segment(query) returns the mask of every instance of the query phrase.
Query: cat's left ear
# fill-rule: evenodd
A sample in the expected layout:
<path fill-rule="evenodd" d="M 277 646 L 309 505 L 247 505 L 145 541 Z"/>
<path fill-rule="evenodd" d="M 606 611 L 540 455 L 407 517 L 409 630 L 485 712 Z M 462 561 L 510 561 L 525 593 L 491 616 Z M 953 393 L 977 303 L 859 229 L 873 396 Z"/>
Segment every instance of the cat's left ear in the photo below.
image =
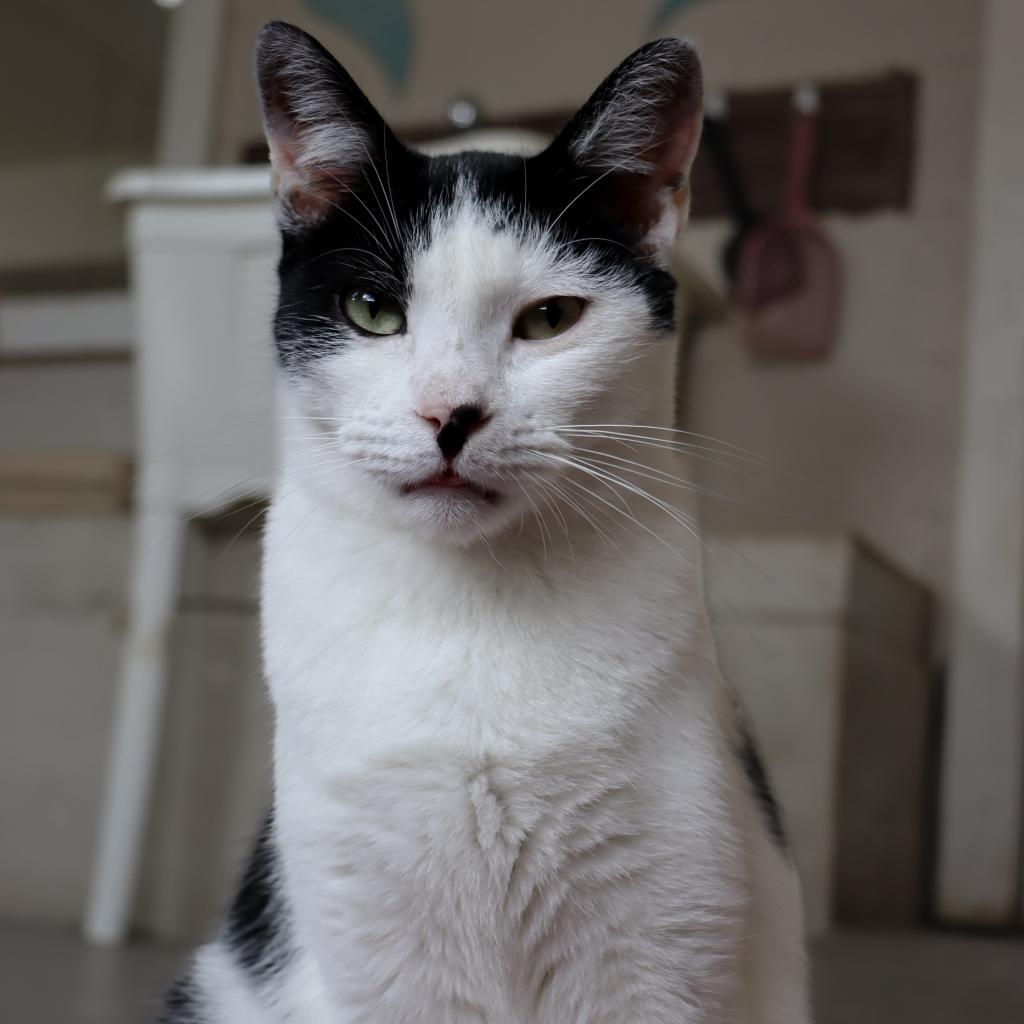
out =
<path fill-rule="evenodd" d="M 282 22 L 270 22 L 259 32 L 255 59 L 265 132 L 270 152 L 279 223 L 284 231 L 296 231 L 315 224 L 335 209 L 343 208 L 348 191 L 371 166 L 390 153 L 397 157 L 407 152 L 348 73 L 315 39 L 296 27 Z"/>
<path fill-rule="evenodd" d="M 641 233 L 646 245 L 658 249 L 671 242 L 689 213 L 689 174 L 700 140 L 702 121 L 702 72 L 696 50 L 688 40 L 664 37 L 637 50 L 612 72 L 554 141 L 552 151 L 570 160 L 582 177 L 611 202 L 617 215 Z"/>

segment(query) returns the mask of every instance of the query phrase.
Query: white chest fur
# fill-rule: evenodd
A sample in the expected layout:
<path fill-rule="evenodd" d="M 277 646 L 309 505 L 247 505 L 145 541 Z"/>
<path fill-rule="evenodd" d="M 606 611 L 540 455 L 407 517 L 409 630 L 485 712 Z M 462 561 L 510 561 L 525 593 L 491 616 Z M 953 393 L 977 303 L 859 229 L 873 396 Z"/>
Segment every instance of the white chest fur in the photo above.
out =
<path fill-rule="evenodd" d="M 612 560 L 604 547 L 525 572 L 508 549 L 501 564 L 478 552 L 434 551 L 426 543 L 321 516 L 312 500 L 295 493 L 278 501 L 266 538 L 265 637 L 268 673 L 278 717 L 277 796 L 287 881 L 300 928 L 322 962 L 334 1002 L 347 1005 L 352 1020 L 543 1021 L 701 1020 L 710 1000 L 723 1007 L 743 913 L 743 856 L 727 781 L 730 772 L 715 719 L 718 694 L 700 605 L 676 574 L 664 572 L 665 551 L 653 539 Z M 360 1016 L 371 1005 L 385 1016 Z"/>

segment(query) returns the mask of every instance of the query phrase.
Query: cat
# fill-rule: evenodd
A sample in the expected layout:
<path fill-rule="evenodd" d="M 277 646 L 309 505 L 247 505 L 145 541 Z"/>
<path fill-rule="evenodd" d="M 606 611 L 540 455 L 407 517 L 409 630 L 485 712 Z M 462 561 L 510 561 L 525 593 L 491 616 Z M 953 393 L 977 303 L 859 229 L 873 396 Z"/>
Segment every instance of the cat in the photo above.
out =
<path fill-rule="evenodd" d="M 676 339 L 670 251 L 688 215 L 688 177 L 701 132 L 701 68 L 692 45 L 672 37 L 647 44 L 618 66 L 544 152 L 531 156 L 469 152 L 430 158 L 403 146 L 346 72 L 314 39 L 288 24 L 270 23 L 260 32 L 256 60 L 282 246 L 275 334 L 280 371 L 280 470 L 265 536 L 262 615 L 265 670 L 275 710 L 274 805 L 218 938 L 198 952 L 165 1001 L 163 1024 L 698 1024 L 806 1024 L 808 1017 L 799 885 L 769 786 L 738 704 L 720 675 L 703 595 L 700 539 L 682 489 L 688 435 L 673 430 Z"/>

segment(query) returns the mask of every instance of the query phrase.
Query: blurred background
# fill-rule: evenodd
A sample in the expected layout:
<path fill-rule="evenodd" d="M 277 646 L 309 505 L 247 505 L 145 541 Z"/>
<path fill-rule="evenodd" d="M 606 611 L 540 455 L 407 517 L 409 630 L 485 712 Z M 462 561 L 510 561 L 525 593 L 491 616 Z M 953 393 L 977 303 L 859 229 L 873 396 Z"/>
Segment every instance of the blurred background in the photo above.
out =
<path fill-rule="evenodd" d="M 694 462 L 708 540 L 711 599 L 724 667 L 749 704 L 803 874 L 820 1022 L 1010 1022 L 1024 1016 L 1024 672 L 1024 134 L 1022 130 L 1024 7 L 1018 0 L 524 0 L 504 4 L 466 0 L 8 0 L 0 15 L 0 533 L 0 985 L 20 1022 L 138 1022 L 188 946 L 213 928 L 267 796 L 269 718 L 260 678 L 256 610 L 260 523 L 272 470 L 270 313 L 275 245 L 250 54 L 259 24 L 276 17 L 303 25 L 333 51 L 404 138 L 530 146 L 551 133 L 620 59 L 650 37 L 686 33 L 700 44 L 708 89 L 705 141 L 693 178 L 693 220 L 678 253 L 681 293 L 680 426 L 737 447 Z"/>

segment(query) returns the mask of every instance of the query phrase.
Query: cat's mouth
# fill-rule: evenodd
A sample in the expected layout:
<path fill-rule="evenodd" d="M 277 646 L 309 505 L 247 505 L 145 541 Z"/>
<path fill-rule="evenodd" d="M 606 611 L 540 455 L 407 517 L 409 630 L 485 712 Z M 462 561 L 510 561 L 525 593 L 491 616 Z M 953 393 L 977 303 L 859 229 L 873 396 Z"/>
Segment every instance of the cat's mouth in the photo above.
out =
<path fill-rule="evenodd" d="M 465 478 L 450 468 L 416 483 L 403 485 L 400 492 L 404 495 L 433 494 L 440 496 L 449 495 L 462 495 L 487 501 L 493 503 L 498 500 L 498 493 Z"/>

